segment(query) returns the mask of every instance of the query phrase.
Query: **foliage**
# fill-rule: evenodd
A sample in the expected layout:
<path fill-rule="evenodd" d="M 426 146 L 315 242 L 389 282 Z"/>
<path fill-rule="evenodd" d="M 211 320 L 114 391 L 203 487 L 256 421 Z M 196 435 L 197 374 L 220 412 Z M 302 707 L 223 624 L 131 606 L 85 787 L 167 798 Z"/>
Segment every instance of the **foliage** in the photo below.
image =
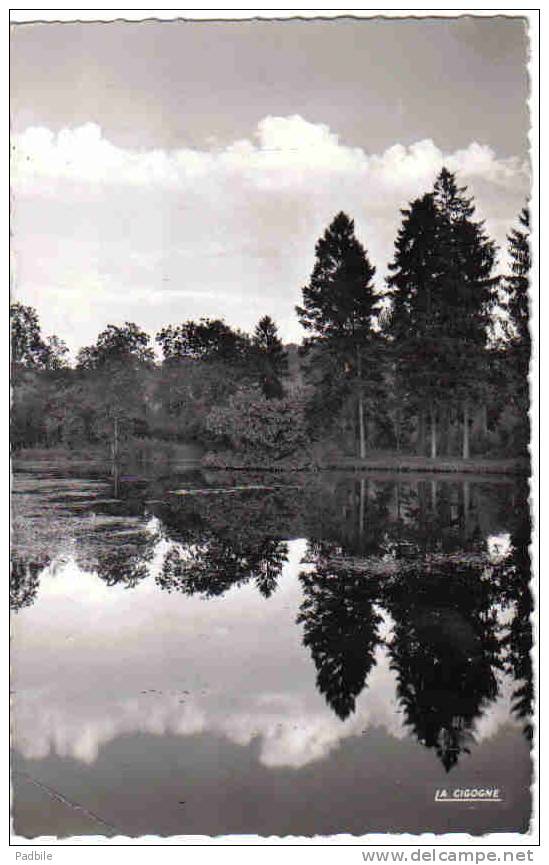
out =
<path fill-rule="evenodd" d="M 511 440 L 517 451 L 527 454 L 530 435 L 529 410 L 530 400 L 528 376 L 531 356 L 531 339 L 529 325 L 529 296 L 531 263 L 530 240 L 530 221 L 528 208 L 524 208 L 519 216 L 520 229 L 513 228 L 508 237 L 508 248 L 511 270 L 502 281 L 503 297 L 503 305 L 508 317 L 506 324 L 506 339 L 499 345 L 500 373 L 500 389 L 506 396 L 511 412 L 515 417 Z"/>
<path fill-rule="evenodd" d="M 190 320 L 179 325 L 164 327 L 155 338 L 162 349 L 165 365 L 170 366 L 179 363 L 188 363 L 192 361 L 215 366 L 218 378 L 258 384 L 267 398 L 280 398 L 283 394 L 282 380 L 287 373 L 288 368 L 286 352 L 278 335 L 276 324 L 269 316 L 264 316 L 259 321 L 251 337 L 237 329 L 233 329 L 222 320 L 202 318 L 197 322 Z"/>
<path fill-rule="evenodd" d="M 43 366 L 43 355 L 45 348 L 42 338 L 37 313 L 32 307 L 25 306 L 20 303 L 15 303 L 10 306 L 11 344 L 11 352 L 12 362 L 22 364 L 28 367 L 38 367 Z"/>
<path fill-rule="evenodd" d="M 337 459 L 356 454 L 361 462 L 376 451 L 438 455 L 525 457 L 530 442 L 528 373 L 531 350 L 528 298 L 531 261 L 528 209 L 524 209 L 508 237 L 510 270 L 501 281 L 500 301 L 505 312 L 503 327 L 496 327 L 495 245 L 475 216 L 474 203 L 452 173 L 443 168 L 432 189 L 404 207 L 383 299 L 374 287 L 375 270 L 348 214 L 338 213 L 316 244 L 314 266 L 296 312 L 307 336 L 301 346 L 284 345 L 272 317 L 263 314 L 250 335 L 218 318 L 203 318 L 165 326 L 155 337 L 164 359 L 157 364 L 149 335 L 133 322 L 105 327 L 93 345 L 79 349 L 75 370 L 68 367 L 66 346 L 56 335 L 43 338 L 36 310 L 17 302 L 11 305 L 12 383 L 12 442 L 15 447 L 111 447 L 113 454 L 133 441 L 196 442 L 217 447 L 210 464 L 266 465 L 286 460 L 301 466 L 330 450 Z"/>
<path fill-rule="evenodd" d="M 487 341 L 498 278 L 494 276 L 495 246 L 485 233 L 482 223 L 473 221 L 474 206 L 465 189 L 458 187 L 454 175 L 444 168 L 437 178 L 432 192 L 415 200 L 402 212 L 403 221 L 396 240 L 394 260 L 388 265 L 391 274 L 387 281 L 392 308 L 385 324 L 392 367 L 403 409 L 421 416 L 428 412 L 431 434 L 431 456 L 437 455 L 437 422 L 450 422 L 451 414 L 463 410 L 463 438 L 464 456 L 468 456 L 470 405 L 486 398 L 488 370 Z"/>
<path fill-rule="evenodd" d="M 170 325 L 162 329 L 156 336 L 156 340 L 162 349 L 164 360 L 169 362 L 187 357 L 195 360 L 218 361 L 229 363 L 240 363 L 245 360 L 249 347 L 250 341 L 248 336 L 237 329 L 233 329 L 221 319 L 214 319 L 202 318 L 197 322 L 190 320 L 176 326 Z"/>
<path fill-rule="evenodd" d="M 126 322 L 124 326 L 108 325 L 106 329 L 99 334 L 95 344 L 81 349 L 77 356 L 77 367 L 81 369 L 99 369 L 114 364 L 127 364 L 131 363 L 148 364 L 154 362 L 154 352 L 149 345 L 150 339 L 148 335 L 132 322 Z"/>
<path fill-rule="evenodd" d="M 213 406 L 222 404 L 237 389 L 239 380 L 230 366 L 220 361 L 205 362 L 189 358 L 182 358 L 164 364 L 157 374 L 154 392 L 155 410 L 150 420 L 151 430 L 166 437 L 187 440 L 202 439 L 207 436 L 206 419 Z"/>
<path fill-rule="evenodd" d="M 434 187 L 434 202 L 437 212 L 439 232 L 437 243 L 441 265 L 437 275 L 440 288 L 440 311 L 439 338 L 450 368 L 446 379 L 456 398 L 474 399 L 482 393 L 484 351 L 486 347 L 491 313 L 495 303 L 495 290 L 500 279 L 493 275 L 496 255 L 496 246 L 488 237 L 481 222 L 476 222 L 472 219 L 475 209 L 472 199 L 465 196 L 466 189 L 458 187 L 454 176 L 444 168 L 439 175 Z"/>
<path fill-rule="evenodd" d="M 369 334 L 377 309 L 372 282 L 375 272 L 368 260 L 365 250 L 354 235 L 354 221 L 340 211 L 315 247 L 316 262 L 308 285 L 303 288 L 303 307 L 296 307 L 300 323 L 310 335 L 308 342 L 318 343 L 334 339 L 347 347 L 347 339 Z"/>
<path fill-rule="evenodd" d="M 44 341 L 41 334 L 41 330 L 37 313 L 32 307 L 16 302 L 10 305 L 11 352 L 12 365 L 31 369 L 56 370 L 67 368 L 66 356 L 68 353 L 68 349 L 64 342 L 56 336 L 50 336 Z"/>
<path fill-rule="evenodd" d="M 278 333 L 276 325 L 269 316 L 264 316 L 259 321 L 252 336 L 251 345 L 251 360 L 257 371 L 256 374 L 264 395 L 267 399 L 274 398 L 281 398 L 283 394 L 283 386 L 282 381 L 288 373 L 288 357 Z"/>
<path fill-rule="evenodd" d="M 215 441 L 228 446 L 238 454 L 252 461 L 255 459 L 277 461 L 290 457 L 306 446 L 307 438 L 302 407 L 299 400 L 285 398 L 268 400 L 256 390 L 240 390 L 233 395 L 225 406 L 214 407 L 206 420 L 206 428 Z"/>
<path fill-rule="evenodd" d="M 295 307 L 300 323 L 309 334 L 305 342 L 305 349 L 316 348 L 314 356 L 316 369 L 321 374 L 314 377 L 317 393 L 333 397 L 334 379 L 342 402 L 350 397 L 356 406 L 358 439 L 361 458 L 365 455 L 364 411 L 371 413 L 379 396 L 379 351 L 373 327 L 379 308 L 375 294 L 373 280 L 375 269 L 370 263 L 364 248 L 355 236 L 354 221 L 341 211 L 335 218 L 315 247 L 316 261 L 309 283 L 302 289 L 303 305 Z"/>
<path fill-rule="evenodd" d="M 513 228 L 508 237 L 508 248 L 511 265 L 511 273 L 507 275 L 503 282 L 503 286 L 506 296 L 505 306 L 509 314 L 511 329 L 510 337 L 513 345 L 520 359 L 521 373 L 526 376 L 530 357 L 531 345 L 529 326 L 529 301 L 528 297 L 531 262 L 531 256 L 529 240 L 530 234 L 530 218 L 528 208 L 523 208 L 518 218 L 522 229 Z"/>

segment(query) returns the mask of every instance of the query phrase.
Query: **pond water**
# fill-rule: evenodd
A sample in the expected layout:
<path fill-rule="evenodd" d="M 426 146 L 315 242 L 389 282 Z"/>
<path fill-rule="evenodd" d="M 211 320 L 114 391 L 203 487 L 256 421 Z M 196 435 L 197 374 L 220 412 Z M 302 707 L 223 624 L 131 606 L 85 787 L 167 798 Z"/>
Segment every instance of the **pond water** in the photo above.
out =
<path fill-rule="evenodd" d="M 527 831 L 530 818 L 532 684 L 529 567 L 530 527 L 526 480 L 364 474 L 272 475 L 119 472 L 113 477 L 108 466 L 57 468 L 47 462 L 18 466 L 13 482 L 12 627 L 13 821 L 17 836 L 261 835 L 298 836 L 380 833 Z M 464 799 L 464 790 L 497 789 L 492 800 Z"/>

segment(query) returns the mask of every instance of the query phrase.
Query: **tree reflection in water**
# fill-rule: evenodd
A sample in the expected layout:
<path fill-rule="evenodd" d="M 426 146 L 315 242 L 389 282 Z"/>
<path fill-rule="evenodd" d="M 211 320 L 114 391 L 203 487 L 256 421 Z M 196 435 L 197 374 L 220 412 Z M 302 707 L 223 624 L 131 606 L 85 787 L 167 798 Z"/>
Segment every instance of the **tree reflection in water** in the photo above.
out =
<path fill-rule="evenodd" d="M 287 559 L 288 547 L 286 543 L 270 539 L 262 538 L 259 544 L 244 548 L 229 542 L 225 539 L 211 535 L 182 549 L 172 546 L 165 557 L 159 574 L 156 579 L 159 586 L 168 591 L 179 591 L 189 595 L 200 594 L 206 597 L 221 596 L 233 586 L 240 586 L 253 579 L 261 593 L 268 598 L 275 589 L 284 563 Z"/>
<path fill-rule="evenodd" d="M 33 604 L 36 598 L 39 586 L 41 572 L 48 566 L 48 560 L 37 562 L 23 559 L 20 555 L 13 553 L 11 557 L 10 586 L 10 606 L 12 610 L 16 611 Z"/>
<path fill-rule="evenodd" d="M 337 566 L 330 565 L 330 557 L 334 551 L 333 546 L 318 543 L 309 548 L 309 556 L 315 558 L 315 569 L 309 573 L 302 573 L 300 577 L 304 598 L 296 621 L 304 625 L 303 644 L 310 649 L 317 671 L 317 686 L 335 713 L 344 721 L 355 709 L 356 699 L 365 686 L 367 678 L 375 662 L 375 649 L 379 642 L 378 627 L 382 619 L 373 606 L 378 594 L 378 583 Z"/>
<path fill-rule="evenodd" d="M 149 565 L 154 553 L 153 539 L 143 532 L 131 543 L 124 543 L 118 546 L 110 546 L 106 549 L 102 548 L 97 551 L 95 562 L 87 561 L 87 567 L 92 566 L 97 572 L 100 578 L 109 586 L 123 584 L 128 588 L 133 588 L 149 575 Z"/>
<path fill-rule="evenodd" d="M 164 537 L 172 542 L 156 580 L 160 587 L 169 591 L 181 591 L 189 595 L 200 594 L 206 597 L 221 596 L 233 586 L 240 586 L 253 581 L 264 598 L 269 598 L 275 590 L 284 565 L 288 557 L 288 545 L 280 536 L 281 520 L 292 518 L 291 497 L 253 492 L 239 495 L 215 494 L 183 497 L 163 506 L 160 512 Z"/>
<path fill-rule="evenodd" d="M 410 732 L 450 770 L 473 745 L 476 722 L 498 694 L 497 673 L 502 670 L 514 679 L 513 712 L 523 721 L 525 735 L 530 736 L 533 695 L 531 650 L 532 644 L 529 543 L 530 527 L 527 483 L 497 484 L 437 479 L 399 480 L 325 475 L 281 488 L 175 496 L 156 479 L 153 504 L 146 486 L 125 495 L 124 483 L 119 484 L 118 516 L 110 514 L 92 523 L 83 521 L 75 545 L 78 562 L 110 585 L 135 586 L 147 576 L 160 540 L 166 546 L 154 576 L 160 589 L 208 598 L 223 596 L 230 588 L 252 583 L 266 599 L 274 593 L 288 557 L 288 540 L 308 537 L 307 568 L 298 576 L 304 596 L 296 619 L 315 666 L 317 687 L 335 714 L 344 721 L 353 713 L 375 663 L 378 647 L 384 647 L 397 680 L 397 696 Z M 20 547 L 13 556 L 10 595 L 14 610 L 31 605 L 38 594 L 40 573 L 53 554 L 39 564 Z M 488 537 L 509 535 L 508 550 L 499 559 L 492 556 Z M 383 640 L 380 635 L 383 610 L 394 623 L 392 633 Z M 156 530 L 151 530 L 151 517 L 157 517 Z"/>
<path fill-rule="evenodd" d="M 519 486 L 511 502 L 511 515 L 510 552 L 495 569 L 499 592 L 504 605 L 511 609 L 512 617 L 507 631 L 502 640 L 505 670 L 515 678 L 516 685 L 513 695 L 513 713 L 524 722 L 523 731 L 527 738 L 531 739 L 533 735 L 532 721 L 534 696 L 532 653 L 533 639 L 531 618 L 533 611 L 533 597 L 530 584 L 530 563 L 529 548 L 531 537 L 531 520 L 528 505 L 528 489 L 526 484 Z"/>
<path fill-rule="evenodd" d="M 492 561 L 485 536 L 502 530 L 499 520 L 509 523 L 504 495 L 499 508 L 485 508 L 485 493 L 466 482 L 429 482 L 393 485 L 393 499 L 372 497 L 377 506 L 366 509 L 361 496 L 354 496 L 355 513 L 346 512 L 344 531 L 337 537 L 342 512 L 336 507 L 330 533 L 331 544 L 310 542 L 308 557 L 313 569 L 301 575 L 305 598 L 297 620 L 304 625 L 304 643 L 310 650 L 317 669 L 317 685 L 334 711 L 344 720 L 351 712 L 373 666 L 379 620 L 376 610 L 386 609 L 394 622 L 393 636 L 386 643 L 391 665 L 397 676 L 397 694 L 406 722 L 420 743 L 434 751 L 448 772 L 474 744 L 474 727 L 486 708 L 498 695 L 497 670 L 509 672 L 520 682 L 514 693 L 514 712 L 528 720 L 532 713 L 531 610 L 528 503 L 524 491 L 514 494 L 513 513 L 522 517 L 511 535 L 511 547 L 503 562 Z M 511 605 L 515 614 L 506 630 L 497 612 Z M 365 535 L 378 539 L 377 545 L 356 543 Z M 352 548 L 354 555 L 350 555 L 350 526 L 358 528 Z M 362 531 L 362 514 L 370 521 L 367 531 Z M 368 549 L 370 554 L 357 558 L 357 549 Z M 525 733 L 531 736 L 531 726 L 527 720 Z"/>
<path fill-rule="evenodd" d="M 388 645 L 392 669 L 397 673 L 397 694 L 404 711 L 406 723 L 425 747 L 433 748 L 447 771 L 456 764 L 461 753 L 468 753 L 473 740 L 472 727 L 486 706 L 497 697 L 498 689 L 496 670 L 502 666 L 499 657 L 498 625 L 489 570 L 456 562 L 448 562 L 432 567 L 428 565 L 406 570 L 404 578 L 397 574 L 384 592 L 384 601 L 395 622 L 394 633 Z"/>

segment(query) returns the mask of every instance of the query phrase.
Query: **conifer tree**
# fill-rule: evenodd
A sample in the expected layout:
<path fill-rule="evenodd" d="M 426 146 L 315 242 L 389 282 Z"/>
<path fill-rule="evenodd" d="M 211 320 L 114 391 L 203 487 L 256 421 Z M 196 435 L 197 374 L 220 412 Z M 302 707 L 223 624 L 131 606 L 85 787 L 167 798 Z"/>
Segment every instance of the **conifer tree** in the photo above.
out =
<path fill-rule="evenodd" d="M 440 287 L 443 314 L 440 326 L 440 337 L 447 360 L 444 383 L 456 407 L 461 408 L 462 418 L 462 457 L 466 459 L 470 457 L 469 428 L 472 406 L 485 396 L 485 389 L 488 333 L 498 280 L 493 274 L 496 257 L 495 243 L 488 238 L 482 222 L 473 220 L 475 209 L 472 198 L 465 196 L 466 188 L 457 186 L 454 174 L 443 168 L 434 185 L 434 199 L 439 221 L 438 251 L 440 258 L 440 272 L 437 276 Z"/>
<path fill-rule="evenodd" d="M 530 220 L 528 208 L 523 208 L 519 217 L 521 229 L 513 228 L 508 236 L 508 250 L 511 266 L 511 272 L 504 281 L 504 288 L 506 295 L 506 307 L 508 311 L 511 328 L 510 339 L 518 371 L 524 380 L 527 380 L 531 349 L 531 340 L 529 328 L 529 303 L 528 298 L 531 257 L 529 241 L 530 231 Z"/>
<path fill-rule="evenodd" d="M 513 228 L 508 236 L 508 254 L 510 262 L 510 272 L 502 279 L 503 297 L 503 305 L 508 317 L 505 328 L 507 338 L 501 343 L 500 364 L 500 381 L 512 406 L 517 420 L 513 435 L 515 444 L 521 452 L 527 453 L 530 436 L 529 407 L 530 407 L 528 378 L 531 352 L 531 339 L 529 327 L 529 300 L 528 296 L 530 281 L 531 255 L 529 242 L 530 232 L 529 210 L 525 207 L 519 216 L 520 228 Z"/>
<path fill-rule="evenodd" d="M 263 393 L 268 398 L 281 398 L 283 394 L 282 380 L 288 371 L 288 359 L 278 332 L 277 325 L 267 314 L 261 318 L 255 328 L 251 342 L 253 358 L 257 366 Z"/>
<path fill-rule="evenodd" d="M 465 189 L 458 187 L 454 175 L 442 168 L 431 193 L 411 203 L 409 208 L 402 211 L 404 219 L 395 244 L 395 258 L 388 268 L 393 272 L 388 281 L 392 300 L 391 323 L 393 351 L 397 358 L 396 366 L 420 415 L 428 412 L 431 444 L 430 457 L 437 457 L 437 426 L 442 410 L 457 409 L 463 417 L 463 436 L 462 457 L 469 458 L 469 427 L 471 407 L 483 397 L 488 331 L 497 278 L 492 275 L 495 261 L 495 245 L 486 235 L 482 222 L 473 221 L 475 208 Z"/>
<path fill-rule="evenodd" d="M 395 243 L 395 258 L 388 268 L 392 273 L 387 282 L 392 303 L 388 332 L 398 389 L 402 399 L 409 404 L 420 420 L 418 424 L 422 440 L 425 427 L 425 418 L 428 413 L 430 429 L 430 457 L 437 456 L 437 420 L 438 408 L 445 395 L 443 384 L 445 359 L 439 337 L 439 330 L 442 317 L 441 299 L 436 281 L 440 268 L 438 246 L 438 218 L 433 195 L 427 194 L 412 202 L 408 209 L 402 209 L 403 221 Z"/>
<path fill-rule="evenodd" d="M 303 288 L 303 306 L 296 307 L 300 323 L 310 335 L 305 342 L 306 348 L 317 347 L 316 357 L 320 359 L 327 355 L 332 365 L 345 383 L 350 384 L 356 399 L 356 405 L 360 458 L 364 459 L 366 451 L 365 412 L 377 377 L 373 369 L 375 336 L 372 327 L 378 312 L 378 306 L 373 283 L 375 268 L 371 265 L 366 252 L 354 234 L 354 221 L 340 211 L 316 245 L 316 262 L 308 285 Z"/>

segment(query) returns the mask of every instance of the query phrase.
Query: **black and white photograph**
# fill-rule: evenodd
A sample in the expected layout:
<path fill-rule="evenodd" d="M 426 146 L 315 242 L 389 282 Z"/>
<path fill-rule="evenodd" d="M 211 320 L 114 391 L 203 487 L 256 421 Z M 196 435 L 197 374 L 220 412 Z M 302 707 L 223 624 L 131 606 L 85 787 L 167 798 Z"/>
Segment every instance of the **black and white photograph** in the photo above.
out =
<path fill-rule="evenodd" d="M 10 28 L 10 376 L 11 528 L 10 561 L 11 833 L 20 842 L 114 843 L 114 839 L 340 839 L 351 844 L 362 838 L 510 838 L 532 845 L 536 820 L 537 610 L 533 556 L 533 371 L 537 361 L 536 209 L 533 106 L 536 10 L 301 14 L 179 10 L 164 18 L 145 10 L 110 18 L 70 9 L 62 16 L 12 12 Z"/>

